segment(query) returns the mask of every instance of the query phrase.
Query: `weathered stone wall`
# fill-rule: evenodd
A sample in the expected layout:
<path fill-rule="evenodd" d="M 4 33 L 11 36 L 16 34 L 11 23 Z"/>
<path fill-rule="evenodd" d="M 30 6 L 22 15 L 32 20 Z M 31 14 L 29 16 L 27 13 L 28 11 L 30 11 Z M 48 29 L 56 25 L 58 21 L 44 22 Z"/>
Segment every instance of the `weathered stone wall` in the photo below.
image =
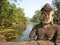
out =
<path fill-rule="evenodd" d="M 22 41 L 20 42 L 0 42 L 0 45 L 53 45 L 55 44 L 49 41 Z"/>
<path fill-rule="evenodd" d="M 49 41 L 22 41 L 18 42 L 0 42 L 0 45 L 54 45 L 54 43 Z M 57 45 L 60 45 L 60 43 L 57 43 Z"/>
<path fill-rule="evenodd" d="M 14 42 L 6 42 L 5 37 L 4 35 L 0 35 L 0 45 L 54 45 L 54 43 L 49 41 L 45 41 L 47 40 L 44 41 L 45 40 L 34 41 L 26 41 Z M 57 45 L 60 45 L 60 43 L 57 43 Z"/>

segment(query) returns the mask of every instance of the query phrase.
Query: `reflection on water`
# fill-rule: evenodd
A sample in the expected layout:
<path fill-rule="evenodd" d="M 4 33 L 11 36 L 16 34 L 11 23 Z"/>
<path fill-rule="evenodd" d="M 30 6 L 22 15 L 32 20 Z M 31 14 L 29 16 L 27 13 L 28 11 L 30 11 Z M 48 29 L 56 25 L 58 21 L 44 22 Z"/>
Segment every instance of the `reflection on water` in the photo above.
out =
<path fill-rule="evenodd" d="M 25 41 L 29 40 L 29 35 L 34 25 L 30 24 L 28 24 L 25 31 L 23 32 L 23 36 L 19 39 L 16 41 Z"/>

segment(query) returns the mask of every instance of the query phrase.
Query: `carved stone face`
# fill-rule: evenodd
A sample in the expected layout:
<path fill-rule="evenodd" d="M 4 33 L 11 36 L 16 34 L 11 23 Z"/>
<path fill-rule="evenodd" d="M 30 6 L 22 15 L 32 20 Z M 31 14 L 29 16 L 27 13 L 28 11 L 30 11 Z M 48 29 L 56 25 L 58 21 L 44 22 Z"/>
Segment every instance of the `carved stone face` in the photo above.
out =
<path fill-rule="evenodd" d="M 53 20 L 54 15 L 53 17 L 54 11 L 52 10 L 51 12 L 47 13 L 48 12 L 43 13 L 41 18 L 42 22 L 42 23 L 46 24 L 54 21 Z"/>

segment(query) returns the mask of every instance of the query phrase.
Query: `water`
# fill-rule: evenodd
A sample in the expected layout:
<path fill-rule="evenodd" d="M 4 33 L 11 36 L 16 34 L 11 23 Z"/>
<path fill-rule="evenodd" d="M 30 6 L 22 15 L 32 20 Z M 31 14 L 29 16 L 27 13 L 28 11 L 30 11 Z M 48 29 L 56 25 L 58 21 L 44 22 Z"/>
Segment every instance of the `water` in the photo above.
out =
<path fill-rule="evenodd" d="M 29 40 L 29 35 L 31 31 L 34 26 L 35 25 L 29 24 L 28 24 L 25 31 L 23 32 L 23 36 L 19 39 L 16 40 L 21 41 L 25 41 Z"/>

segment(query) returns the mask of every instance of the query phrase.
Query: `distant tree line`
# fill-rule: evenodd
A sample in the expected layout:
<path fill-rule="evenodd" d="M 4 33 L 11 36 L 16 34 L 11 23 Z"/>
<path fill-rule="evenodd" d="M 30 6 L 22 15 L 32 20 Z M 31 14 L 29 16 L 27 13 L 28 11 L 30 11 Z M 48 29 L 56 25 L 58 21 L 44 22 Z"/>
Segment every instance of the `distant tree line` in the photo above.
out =
<path fill-rule="evenodd" d="M 34 15 L 31 20 L 31 22 L 39 23 L 41 19 L 39 18 L 41 18 L 41 14 L 40 10 L 36 10 Z"/>

